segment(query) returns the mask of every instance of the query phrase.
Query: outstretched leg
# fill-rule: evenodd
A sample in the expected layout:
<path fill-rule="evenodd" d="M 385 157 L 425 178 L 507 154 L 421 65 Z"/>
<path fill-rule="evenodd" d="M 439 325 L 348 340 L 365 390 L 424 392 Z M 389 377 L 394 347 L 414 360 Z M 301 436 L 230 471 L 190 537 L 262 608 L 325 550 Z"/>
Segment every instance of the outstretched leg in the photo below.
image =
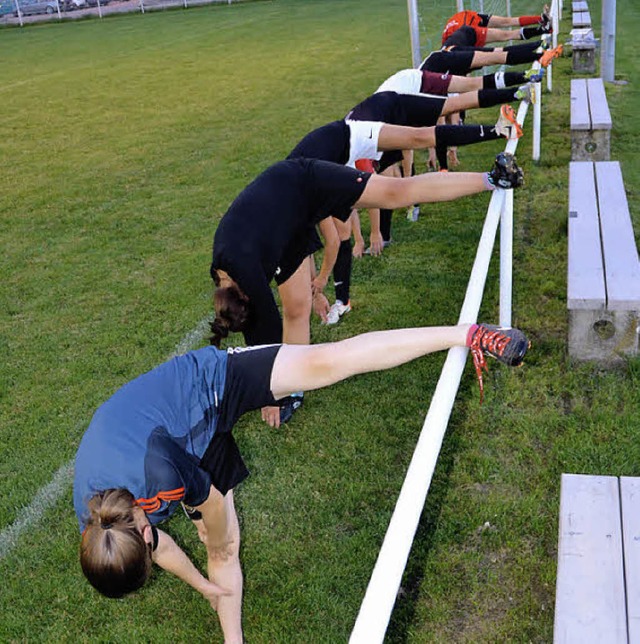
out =
<path fill-rule="evenodd" d="M 322 388 L 358 374 L 388 369 L 403 364 L 430 353 L 448 349 L 456 346 L 469 347 L 483 369 L 485 353 L 512 367 L 521 364 L 529 345 L 526 335 L 516 329 L 502 330 L 490 325 L 460 325 L 449 327 L 429 327 L 383 331 L 364 334 L 335 343 L 307 346 L 283 346 L 275 359 L 271 376 L 271 391 L 276 399 L 300 388 L 307 390 Z"/>
<path fill-rule="evenodd" d="M 425 203 L 447 201 L 500 187 L 507 189 L 521 186 L 523 182 L 522 172 L 515 162 L 513 155 L 501 152 L 497 157 L 493 169 L 488 173 L 429 173 L 406 178 L 395 178 L 378 175 L 370 176 L 360 197 L 354 206 L 355 208 L 368 207 L 375 207 L 392 209 L 406 207 L 415 203 Z"/>

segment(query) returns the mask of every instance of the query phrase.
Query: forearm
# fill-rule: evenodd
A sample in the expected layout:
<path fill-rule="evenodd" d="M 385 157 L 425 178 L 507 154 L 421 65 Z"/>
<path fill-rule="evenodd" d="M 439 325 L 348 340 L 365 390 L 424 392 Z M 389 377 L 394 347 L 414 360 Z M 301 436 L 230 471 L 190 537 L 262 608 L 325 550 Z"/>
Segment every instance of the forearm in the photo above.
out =
<path fill-rule="evenodd" d="M 159 537 L 157 550 L 154 552 L 153 557 L 154 562 L 164 569 L 173 574 L 191 586 L 199 592 L 203 593 L 207 584 L 207 580 L 194 565 L 183 550 L 179 547 L 171 537 L 162 531 L 158 530 Z"/>
<path fill-rule="evenodd" d="M 334 267 L 338 254 L 340 242 L 339 235 L 336 226 L 333 222 L 333 218 L 327 218 L 319 223 L 319 228 L 325 242 L 325 246 L 322 263 L 317 276 L 322 283 L 328 282 Z"/>
<path fill-rule="evenodd" d="M 299 389 L 309 390 L 327 386 L 357 374 L 388 369 L 405 363 L 432 352 L 465 345 L 468 325 L 450 327 L 431 327 L 383 331 L 364 334 L 335 343 L 310 346 L 283 346 L 276 359 L 272 373 L 271 386 L 273 394 L 277 398 Z"/>
<path fill-rule="evenodd" d="M 380 209 L 376 207 L 369 207 L 368 211 L 370 223 L 370 235 L 373 236 L 373 235 L 377 236 L 381 234 L 380 221 Z"/>

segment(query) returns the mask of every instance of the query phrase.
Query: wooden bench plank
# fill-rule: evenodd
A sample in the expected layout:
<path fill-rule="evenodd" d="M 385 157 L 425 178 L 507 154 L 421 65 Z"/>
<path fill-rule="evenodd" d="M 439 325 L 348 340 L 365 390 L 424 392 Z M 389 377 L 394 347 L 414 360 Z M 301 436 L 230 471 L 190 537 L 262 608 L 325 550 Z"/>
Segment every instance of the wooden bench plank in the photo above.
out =
<path fill-rule="evenodd" d="M 571 130 L 591 130 L 591 119 L 588 104 L 587 79 L 571 79 L 571 112 L 570 116 Z"/>
<path fill-rule="evenodd" d="M 629 642 L 633 644 L 640 642 L 640 477 L 620 477 L 620 490 L 622 514 L 623 538 L 627 603 L 627 615 L 629 638 Z"/>
<path fill-rule="evenodd" d="M 572 20 L 573 27 L 591 27 L 591 19 L 589 11 L 581 11 L 573 13 Z"/>
<path fill-rule="evenodd" d="M 588 11 L 588 5 L 586 1 L 584 0 L 579 0 L 572 2 L 572 11 L 575 12 Z"/>
<path fill-rule="evenodd" d="M 556 592 L 554 638 L 555 644 L 622 644 L 627 642 L 627 633 L 619 492 L 617 477 L 563 474 L 561 482 L 558 569 Z"/>
<path fill-rule="evenodd" d="M 593 162 L 571 162 L 569 166 L 569 208 L 568 231 L 568 288 L 567 305 L 569 309 L 595 309 L 604 308 L 606 304 L 605 276 L 601 245 Z"/>
<path fill-rule="evenodd" d="M 612 310 L 638 310 L 640 306 L 640 264 L 620 166 L 619 162 L 597 162 L 595 165 L 602 244 L 604 259 L 607 296 L 607 309 Z"/>
<path fill-rule="evenodd" d="M 587 80 L 587 88 L 592 125 L 592 129 L 612 129 L 612 120 L 607 100 L 603 79 L 601 78 L 591 78 Z"/>

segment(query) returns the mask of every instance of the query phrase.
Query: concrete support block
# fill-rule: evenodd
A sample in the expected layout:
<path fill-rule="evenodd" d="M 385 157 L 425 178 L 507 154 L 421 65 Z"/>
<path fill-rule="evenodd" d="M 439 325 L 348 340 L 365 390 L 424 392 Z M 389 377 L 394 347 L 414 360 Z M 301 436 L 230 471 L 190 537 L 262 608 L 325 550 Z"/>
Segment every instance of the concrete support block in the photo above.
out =
<path fill-rule="evenodd" d="M 571 161 L 606 161 L 610 160 L 610 129 L 603 129 L 601 130 L 571 130 Z"/>
<path fill-rule="evenodd" d="M 638 329 L 640 322 L 640 311 L 622 311 L 569 309 L 569 354 L 571 358 L 578 360 L 594 360 L 606 364 L 614 365 L 624 361 L 624 356 L 633 356 L 638 354 Z"/>
<path fill-rule="evenodd" d="M 593 47 L 582 48 L 574 45 L 572 51 L 572 57 L 573 71 L 576 72 L 592 74 L 596 72 L 596 67 L 595 48 Z"/>

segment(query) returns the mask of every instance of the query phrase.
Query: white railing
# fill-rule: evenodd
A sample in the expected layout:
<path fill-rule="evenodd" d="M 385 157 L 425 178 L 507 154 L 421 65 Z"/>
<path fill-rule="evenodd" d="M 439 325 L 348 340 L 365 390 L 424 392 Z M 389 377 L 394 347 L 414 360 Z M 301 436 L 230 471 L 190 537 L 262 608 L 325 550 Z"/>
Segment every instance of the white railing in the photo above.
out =
<path fill-rule="evenodd" d="M 456 347 L 449 350 L 392 516 L 350 638 L 350 644 L 375 644 L 383 641 L 431 482 L 466 361 L 468 348 Z M 462 324 L 476 322 L 479 310 L 499 223 L 500 225 L 500 305 L 499 322 L 501 326 L 510 327 L 512 323 L 513 211 L 513 190 L 496 190 L 491 198 L 458 322 Z M 533 158 L 538 161 L 540 154 L 542 83 L 536 83 L 537 100 L 534 104 L 533 133 Z M 558 0 L 553 0 L 551 11 L 554 24 L 554 47 L 557 42 Z M 523 126 L 528 110 L 528 103 L 521 102 L 517 116 L 518 123 Z M 515 153 L 518 140 L 507 141 L 505 151 Z M 551 89 L 551 65 L 547 69 L 547 86 Z"/>

